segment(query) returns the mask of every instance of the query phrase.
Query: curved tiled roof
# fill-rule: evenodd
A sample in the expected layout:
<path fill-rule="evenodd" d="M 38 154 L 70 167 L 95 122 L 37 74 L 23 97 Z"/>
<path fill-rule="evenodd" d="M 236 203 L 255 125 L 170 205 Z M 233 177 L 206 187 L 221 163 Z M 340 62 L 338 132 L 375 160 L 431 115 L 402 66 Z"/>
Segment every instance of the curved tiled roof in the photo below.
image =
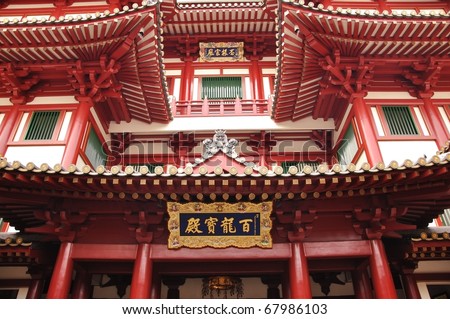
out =
<path fill-rule="evenodd" d="M 115 69 L 111 82 L 119 82 L 120 86 L 114 97 L 104 97 L 121 111 L 126 106 L 132 118 L 149 123 L 153 121 L 167 123 L 172 119 L 166 79 L 164 73 L 160 12 L 156 1 L 143 1 L 141 5 L 135 4 L 131 7 L 125 6 L 121 10 L 107 11 L 93 15 L 79 16 L 64 16 L 59 19 L 52 17 L 43 20 L 27 19 L 22 21 L 6 19 L 0 22 L 2 29 L 0 36 L 0 62 L 16 65 L 20 68 L 21 63 L 32 63 L 31 68 L 35 67 L 35 72 L 52 72 L 54 67 L 65 67 L 70 74 L 80 72 L 79 67 L 84 71 L 84 65 L 94 64 L 105 57 L 113 62 Z M 88 93 L 78 92 L 76 87 L 65 88 L 65 93 L 79 94 L 83 95 Z M 68 84 L 84 81 L 82 77 L 75 76 Z M 0 83 L 0 91 L 8 93 L 11 89 Z M 116 121 L 124 120 L 129 121 L 129 115 L 122 118 L 115 118 Z M 49 65 L 41 68 L 40 63 Z M 85 83 L 79 83 L 81 87 Z"/>
<path fill-rule="evenodd" d="M 221 167 L 216 167 L 213 174 L 210 174 L 208 169 L 200 169 L 198 174 L 194 174 L 192 167 L 178 168 L 172 165 L 166 173 L 163 167 L 159 166 L 155 168 L 155 173 L 150 173 L 148 167 L 142 166 L 137 170 L 132 166 L 128 166 L 122 169 L 120 166 L 112 166 L 109 170 L 102 165 L 98 166 L 95 170 L 88 165 L 78 168 L 74 163 L 65 168 L 59 163 L 52 167 L 45 163 L 38 165 L 32 162 L 25 164 L 18 161 L 9 162 L 4 158 L 0 159 L 0 170 L 10 171 L 15 170 L 23 172 L 28 172 L 54 174 L 53 173 L 98 176 L 159 176 L 164 177 L 177 176 L 181 177 L 188 176 L 217 176 L 228 177 L 232 176 L 241 177 L 247 176 L 258 177 L 271 177 L 278 176 L 283 177 L 326 176 L 368 173 L 389 172 L 395 170 L 415 169 L 421 167 L 426 167 L 442 165 L 446 165 L 450 163 L 450 153 L 448 152 L 432 156 L 428 159 L 421 157 L 414 161 L 407 159 L 401 165 L 396 161 L 391 161 L 388 165 L 381 162 L 372 167 L 369 163 L 363 163 L 359 168 L 354 164 L 345 165 L 335 164 L 331 168 L 326 164 L 321 164 L 315 169 L 307 165 L 300 171 L 294 166 L 290 167 L 288 173 L 283 173 L 283 169 L 280 165 L 271 170 L 264 166 L 259 167 L 259 171 L 255 171 L 252 167 L 247 167 L 243 174 L 238 174 L 238 170 L 231 169 L 229 172 L 225 172 Z"/>
<path fill-rule="evenodd" d="M 406 60 L 410 59 L 409 63 L 426 63 L 431 56 L 448 70 L 449 65 L 448 56 L 449 52 L 448 39 L 450 30 L 449 13 L 422 14 L 378 12 L 328 7 L 304 1 L 284 1 L 278 23 L 277 46 L 278 61 L 272 110 L 274 121 L 297 120 L 311 116 L 315 118 L 339 118 L 349 101 L 351 95 L 369 87 L 375 91 L 387 90 L 383 77 L 388 75 L 380 69 L 379 62 L 391 63 L 389 70 L 391 76 L 400 75 L 403 88 L 409 88 L 410 84 L 408 80 L 401 77 L 406 65 L 397 65 L 399 57 Z M 446 81 L 441 80 L 441 85 L 434 85 L 435 90 L 447 88 Z M 345 67 L 351 68 L 352 77 L 345 79 L 349 74 Z M 342 97 L 331 89 L 341 89 Z M 360 82 L 359 87 L 353 83 L 357 77 Z M 342 84 L 334 86 L 334 82 Z"/>

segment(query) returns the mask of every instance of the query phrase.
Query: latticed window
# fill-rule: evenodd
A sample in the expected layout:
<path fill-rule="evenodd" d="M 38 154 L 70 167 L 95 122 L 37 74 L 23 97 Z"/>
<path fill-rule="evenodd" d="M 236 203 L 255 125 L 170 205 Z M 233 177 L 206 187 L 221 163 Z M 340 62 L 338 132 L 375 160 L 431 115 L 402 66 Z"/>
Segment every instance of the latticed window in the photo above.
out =
<path fill-rule="evenodd" d="M 135 164 L 129 165 L 133 167 L 135 171 L 139 171 L 141 166 L 145 166 L 149 169 L 149 173 L 155 173 L 155 168 L 158 166 L 162 166 L 163 168 L 164 164 L 162 163 L 149 163 L 145 164 Z"/>
<path fill-rule="evenodd" d="M 26 140 L 52 140 L 54 132 L 60 115 L 60 111 L 37 111 L 33 113 L 28 129 L 24 138 Z"/>
<path fill-rule="evenodd" d="M 339 164 L 344 165 L 350 164 L 355 156 L 358 150 L 358 145 L 354 130 L 352 125 L 350 125 L 345 134 L 343 138 L 343 141 L 337 152 L 337 156 L 338 158 Z"/>
<path fill-rule="evenodd" d="M 382 109 L 388 125 L 389 130 L 391 135 L 418 135 L 419 133 L 413 117 L 410 110 L 409 106 L 383 106 Z"/>
<path fill-rule="evenodd" d="M 290 167 L 292 166 L 297 167 L 300 173 L 301 172 L 305 166 L 309 166 L 314 170 L 316 170 L 319 165 L 319 163 L 318 162 L 308 161 L 286 161 L 281 163 L 281 167 L 283 168 L 283 173 L 288 173 Z"/>
<path fill-rule="evenodd" d="M 242 77 L 202 77 L 202 86 L 201 97 L 203 100 L 206 96 L 208 100 L 221 99 L 234 99 L 237 97 L 242 98 L 243 94 L 242 85 Z"/>
<path fill-rule="evenodd" d="M 95 168 L 101 165 L 105 165 L 106 161 L 106 155 L 104 152 L 101 140 L 99 138 L 96 133 L 94 129 L 91 128 L 86 146 L 85 150 L 85 154 L 88 159 L 93 167 L 94 168 Z"/>
<path fill-rule="evenodd" d="M 443 226 L 450 226 L 450 209 L 445 209 L 443 214 L 440 215 L 440 218 L 442 222 Z"/>

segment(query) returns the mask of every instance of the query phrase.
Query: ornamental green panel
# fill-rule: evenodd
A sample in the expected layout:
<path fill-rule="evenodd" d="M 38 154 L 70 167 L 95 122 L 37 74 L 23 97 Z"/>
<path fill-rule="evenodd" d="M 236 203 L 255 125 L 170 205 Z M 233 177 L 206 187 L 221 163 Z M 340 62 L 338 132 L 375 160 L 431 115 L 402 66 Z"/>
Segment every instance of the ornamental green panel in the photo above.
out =
<path fill-rule="evenodd" d="M 234 99 L 237 97 L 242 98 L 242 77 L 202 77 L 202 86 L 201 97 L 203 100 L 206 96 L 208 100 L 221 99 Z"/>
<path fill-rule="evenodd" d="M 389 129 L 391 135 L 418 135 L 419 133 L 410 110 L 409 106 L 383 106 L 382 109 L 386 119 Z"/>
<path fill-rule="evenodd" d="M 103 150 L 102 143 L 95 131 L 96 130 L 91 129 L 89 135 L 85 151 L 85 154 L 89 160 L 93 168 L 95 168 L 101 165 L 105 165 L 106 163 L 106 155 Z"/>
<path fill-rule="evenodd" d="M 358 150 L 358 146 L 354 130 L 352 125 L 350 125 L 345 134 L 343 138 L 343 141 L 337 152 L 337 156 L 338 158 L 339 164 L 344 165 L 350 164 L 356 154 Z"/>
<path fill-rule="evenodd" d="M 57 122 L 60 115 L 60 111 L 37 111 L 33 113 L 26 135 L 24 139 L 27 140 L 51 140 L 53 136 L 54 131 L 56 127 Z"/>
<path fill-rule="evenodd" d="M 318 162 L 306 161 L 286 161 L 281 163 L 281 167 L 283 168 L 283 173 L 285 174 L 289 172 L 289 169 L 292 165 L 293 166 L 297 167 L 298 171 L 301 172 L 305 166 L 309 166 L 314 170 L 316 170 L 318 168 L 319 164 Z"/>
<path fill-rule="evenodd" d="M 145 166 L 149 169 L 149 173 L 155 174 L 155 168 L 159 166 L 164 166 L 164 163 L 149 163 L 147 164 L 134 164 L 130 165 L 138 172 L 141 166 Z"/>

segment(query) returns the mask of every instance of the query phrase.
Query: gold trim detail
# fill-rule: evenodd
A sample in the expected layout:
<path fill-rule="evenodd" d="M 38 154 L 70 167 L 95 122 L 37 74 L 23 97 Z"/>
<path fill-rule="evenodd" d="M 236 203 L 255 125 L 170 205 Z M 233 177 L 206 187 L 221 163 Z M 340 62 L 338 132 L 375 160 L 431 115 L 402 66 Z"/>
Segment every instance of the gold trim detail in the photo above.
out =
<path fill-rule="evenodd" d="M 243 248 L 257 247 L 264 248 L 272 248 L 272 238 L 270 233 L 272 226 L 270 215 L 272 211 L 272 202 L 267 202 L 257 203 L 245 202 L 237 203 L 217 202 L 208 204 L 200 202 L 193 202 L 185 204 L 181 204 L 177 202 L 168 202 L 167 207 L 169 216 L 168 227 L 170 234 L 168 240 L 168 249 L 178 249 L 182 247 L 197 248 L 209 247 L 218 248 L 234 247 Z M 182 222 L 180 216 L 183 214 L 194 214 L 199 217 L 205 217 L 205 224 L 207 219 L 211 219 L 210 215 L 214 215 L 216 220 L 215 225 L 216 229 L 224 226 L 223 221 L 229 221 L 232 217 L 236 218 L 241 214 L 255 214 L 259 220 L 259 234 L 253 234 L 246 235 L 242 233 L 239 235 L 232 235 L 233 231 L 226 231 L 219 235 L 214 235 L 215 231 L 211 231 L 212 235 L 201 235 L 202 231 L 197 228 L 197 231 L 190 231 L 188 236 L 180 233 L 186 233 L 187 228 L 182 231 L 180 230 Z M 244 226 L 245 218 L 244 222 L 240 221 L 231 226 L 236 228 Z M 216 218 L 223 215 L 223 219 Z M 188 224 L 190 228 L 193 225 Z"/>
<path fill-rule="evenodd" d="M 199 58 L 200 62 L 240 62 L 244 61 L 244 47 L 243 42 L 207 42 L 209 43 L 200 42 L 199 45 L 200 53 L 199 51 L 200 56 Z"/>

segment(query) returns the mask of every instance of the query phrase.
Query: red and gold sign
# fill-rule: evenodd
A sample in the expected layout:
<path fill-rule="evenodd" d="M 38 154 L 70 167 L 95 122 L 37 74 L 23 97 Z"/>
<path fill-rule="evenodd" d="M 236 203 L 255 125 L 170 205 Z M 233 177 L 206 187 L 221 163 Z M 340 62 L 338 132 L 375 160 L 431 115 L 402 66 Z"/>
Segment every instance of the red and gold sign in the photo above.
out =
<path fill-rule="evenodd" d="M 174 202 L 168 202 L 168 211 L 170 218 L 168 222 L 168 226 L 170 233 L 168 245 L 169 249 L 175 249 L 183 247 L 197 248 L 206 247 L 224 248 L 232 246 L 242 248 L 256 247 L 267 248 L 272 248 L 272 239 L 270 233 L 272 223 L 270 217 L 272 206 L 272 202 L 254 203 L 233 203 L 235 204 L 221 202 L 208 204 L 202 203 L 193 203 L 181 204 Z"/>
<path fill-rule="evenodd" d="M 204 43 L 202 42 L 199 44 L 200 48 L 200 62 L 233 62 L 244 61 L 243 48 L 243 42 L 214 42 Z"/>

